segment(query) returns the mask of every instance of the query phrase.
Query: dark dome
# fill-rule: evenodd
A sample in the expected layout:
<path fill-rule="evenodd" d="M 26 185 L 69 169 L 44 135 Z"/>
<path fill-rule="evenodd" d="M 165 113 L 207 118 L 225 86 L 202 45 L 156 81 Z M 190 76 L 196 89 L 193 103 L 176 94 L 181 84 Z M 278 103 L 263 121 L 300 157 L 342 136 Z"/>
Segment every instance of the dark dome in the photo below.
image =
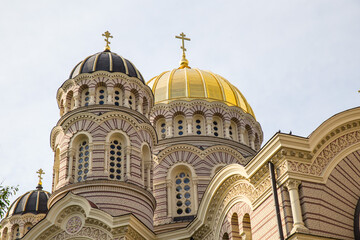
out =
<path fill-rule="evenodd" d="M 5 217 L 9 217 L 13 215 L 31 213 L 35 214 L 46 213 L 48 212 L 47 203 L 48 200 L 50 196 L 49 192 L 40 189 L 36 190 L 30 191 L 17 198 L 11 205 Z"/>
<path fill-rule="evenodd" d="M 139 79 L 144 83 L 143 78 L 141 74 L 133 64 L 128 60 L 110 51 L 103 51 L 105 52 L 100 52 L 90 56 L 86 58 L 75 66 L 71 73 L 69 78 L 73 78 L 82 73 L 91 73 L 97 71 L 120 72 L 125 74 L 131 77 L 135 77 Z"/>

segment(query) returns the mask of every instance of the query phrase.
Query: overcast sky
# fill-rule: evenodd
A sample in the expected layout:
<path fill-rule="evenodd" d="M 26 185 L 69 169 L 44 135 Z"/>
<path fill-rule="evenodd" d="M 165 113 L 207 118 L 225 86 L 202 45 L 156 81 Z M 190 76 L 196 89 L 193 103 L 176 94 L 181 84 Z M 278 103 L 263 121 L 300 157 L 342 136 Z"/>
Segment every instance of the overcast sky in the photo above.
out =
<path fill-rule="evenodd" d="M 324 121 L 336 113 L 359 105 L 360 73 L 360 0 L 285 0 L 245 1 L 241 0 L 227 1 L 168 1 L 92 1 L 88 0 L 66 1 L 20 1 L 15 0 L 0 2 L 0 81 L 1 85 L 0 104 L 0 179 L 3 185 L 20 185 L 20 194 L 37 187 L 36 171 L 40 168 L 45 169 L 44 189 L 51 191 L 53 156 L 49 141 L 51 130 L 59 119 L 59 111 L 56 100 L 57 89 L 68 77 L 73 67 L 86 57 L 104 49 L 102 33 L 109 30 L 114 37 L 111 41 L 111 50 L 132 61 L 147 80 L 163 72 L 177 67 L 181 57 L 180 42 L 174 36 L 182 32 L 192 39 L 186 46 L 190 66 L 212 71 L 226 78 L 242 92 L 252 107 L 264 131 L 264 144 L 279 130 L 306 137 Z"/>

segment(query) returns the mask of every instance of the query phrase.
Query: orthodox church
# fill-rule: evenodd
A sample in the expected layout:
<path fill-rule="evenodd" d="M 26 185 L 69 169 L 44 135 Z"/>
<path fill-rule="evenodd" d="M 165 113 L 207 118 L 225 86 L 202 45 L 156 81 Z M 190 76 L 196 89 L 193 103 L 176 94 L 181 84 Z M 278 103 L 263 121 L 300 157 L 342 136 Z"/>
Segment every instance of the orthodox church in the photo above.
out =
<path fill-rule="evenodd" d="M 26 193 L 14 201 L 0 224 L 1 239 L 48 240 L 78 239 L 123 240 L 228 240 L 289 239 L 293 240 L 360 239 L 359 227 L 360 197 L 360 108 L 350 109 L 335 115 L 324 122 L 306 138 L 278 132 L 262 147 L 263 133 L 252 109 L 242 93 L 229 81 L 216 73 L 191 67 L 185 55 L 184 41 L 189 39 L 183 33 L 176 37 L 181 39 L 183 52 L 180 66 L 146 81 L 132 62 L 110 50 L 109 43 L 110 34 L 106 31 L 103 35 L 107 44 L 105 50 L 87 57 L 75 66 L 67 80 L 59 87 L 56 97 L 61 117 L 51 132 L 51 147 L 54 152 L 53 181 L 51 192 L 44 191 L 41 181 L 43 171 L 39 169 L 40 181 L 37 188 Z"/>

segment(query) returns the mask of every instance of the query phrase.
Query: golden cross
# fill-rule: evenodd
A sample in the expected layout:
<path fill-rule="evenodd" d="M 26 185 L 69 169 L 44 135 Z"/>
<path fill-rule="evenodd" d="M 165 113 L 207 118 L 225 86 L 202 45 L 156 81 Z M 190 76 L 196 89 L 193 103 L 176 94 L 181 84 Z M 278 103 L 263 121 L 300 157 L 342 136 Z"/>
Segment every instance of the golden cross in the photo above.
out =
<path fill-rule="evenodd" d="M 109 51 L 110 51 L 110 47 L 109 45 L 111 42 L 110 43 L 109 38 L 113 38 L 113 35 L 112 37 L 109 31 L 107 31 L 103 34 L 101 35 L 104 36 L 106 39 L 103 40 L 106 42 L 105 52 L 106 50 Z"/>
<path fill-rule="evenodd" d="M 37 184 L 42 185 L 42 179 L 43 179 L 42 175 L 46 173 L 40 168 L 36 173 L 40 174 L 38 175 L 39 179 L 39 183 Z"/>
<path fill-rule="evenodd" d="M 181 36 L 174 36 L 177 38 L 182 40 L 182 44 L 181 48 L 183 51 L 183 58 L 185 58 L 185 53 L 186 49 L 184 45 L 184 40 L 190 41 L 192 39 L 188 38 L 185 38 L 186 36 L 183 32 L 179 35 Z"/>

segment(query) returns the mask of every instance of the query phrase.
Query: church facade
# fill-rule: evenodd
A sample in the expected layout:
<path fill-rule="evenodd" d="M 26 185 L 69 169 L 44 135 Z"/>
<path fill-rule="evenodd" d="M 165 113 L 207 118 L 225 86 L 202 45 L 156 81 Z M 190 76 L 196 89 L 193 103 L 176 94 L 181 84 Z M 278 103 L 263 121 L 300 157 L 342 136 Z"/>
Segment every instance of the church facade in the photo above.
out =
<path fill-rule="evenodd" d="M 166 240 L 173 239 L 223 239 L 307 239 L 360 239 L 359 227 L 360 197 L 360 108 L 350 109 L 335 115 L 323 123 L 307 138 L 277 132 L 262 148 L 263 133 L 253 111 L 241 92 L 226 79 L 215 73 L 190 67 L 185 55 L 184 40 L 189 40 L 181 33 L 183 56 L 179 68 L 164 72 L 146 82 L 133 63 L 111 51 L 107 43 L 105 51 L 89 56 L 75 66 L 70 75 L 57 92 L 57 100 L 61 118 L 51 132 L 51 146 L 54 153 L 53 182 L 51 193 L 43 190 L 40 182 L 37 189 L 20 196 L 10 207 L 6 216 L 0 223 L 1 240 L 24 239 L 28 240 L 93 239 L 111 240 L 130 239 Z M 106 32 L 107 42 L 110 35 Z"/>

